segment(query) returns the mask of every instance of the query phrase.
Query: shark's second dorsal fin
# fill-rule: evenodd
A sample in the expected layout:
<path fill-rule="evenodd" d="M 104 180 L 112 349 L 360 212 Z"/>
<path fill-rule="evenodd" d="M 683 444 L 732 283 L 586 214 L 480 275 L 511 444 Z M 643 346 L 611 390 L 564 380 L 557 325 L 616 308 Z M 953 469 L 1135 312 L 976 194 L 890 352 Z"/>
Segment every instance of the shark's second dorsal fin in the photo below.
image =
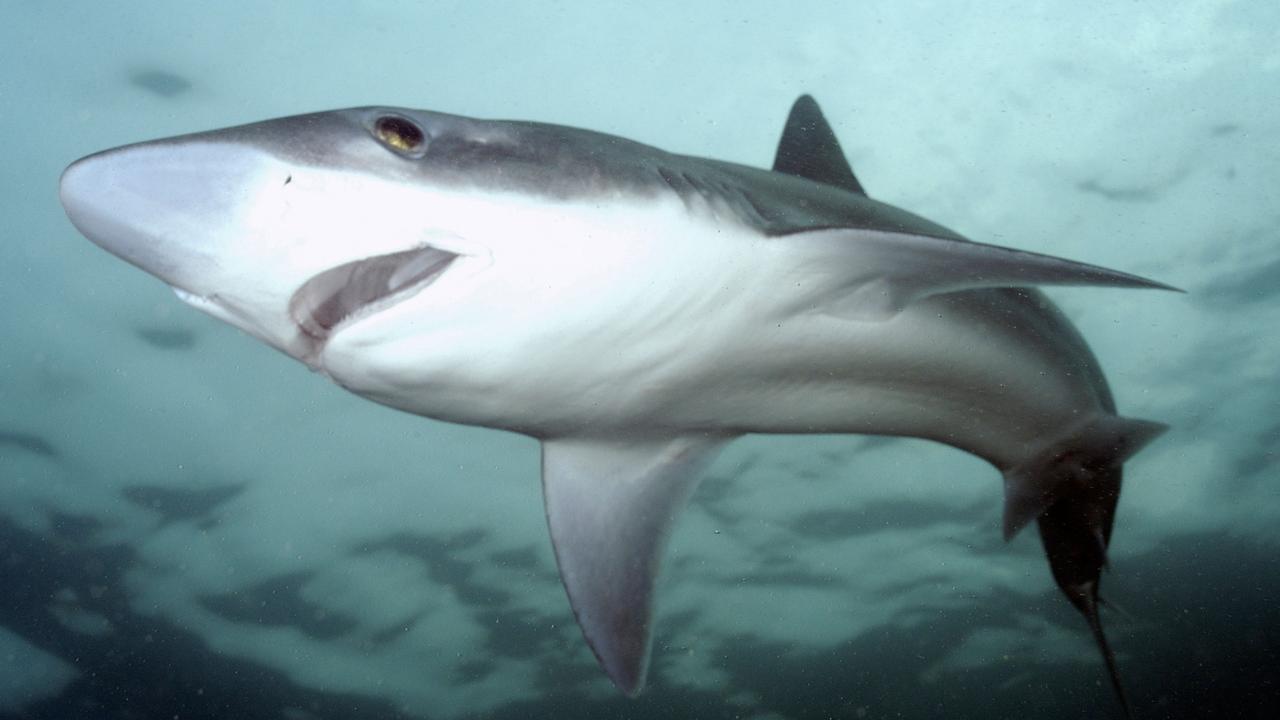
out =
<path fill-rule="evenodd" d="M 835 135 L 814 98 L 807 94 L 799 97 L 794 104 L 789 115 L 778 147 L 773 166 L 773 171 L 800 177 L 866 196 L 866 192 L 854 174 Z"/>

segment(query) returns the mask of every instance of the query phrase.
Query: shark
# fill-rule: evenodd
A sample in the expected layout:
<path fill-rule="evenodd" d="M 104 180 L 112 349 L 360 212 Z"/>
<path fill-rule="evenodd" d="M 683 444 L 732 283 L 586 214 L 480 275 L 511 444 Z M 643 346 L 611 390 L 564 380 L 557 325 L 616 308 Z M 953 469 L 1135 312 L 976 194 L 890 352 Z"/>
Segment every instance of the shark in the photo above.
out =
<path fill-rule="evenodd" d="M 867 195 L 816 100 L 804 94 L 791 107 L 771 169 L 671 153 L 617 136 L 552 124 L 479 119 L 397 107 L 365 107 L 299 115 L 118 147 L 74 161 L 60 177 L 60 199 L 71 222 L 88 240 L 167 283 L 182 301 L 242 330 L 361 397 L 428 418 L 521 433 L 541 441 L 544 511 L 560 576 L 583 636 L 613 684 L 632 697 L 644 686 L 651 650 L 656 585 L 668 535 L 707 465 L 726 444 L 745 434 L 860 434 L 925 438 L 988 460 L 1003 480 L 1003 534 L 1007 540 L 1034 521 L 1057 587 L 1087 621 L 1122 706 L 1129 707 L 1099 617 L 1099 592 L 1126 462 L 1167 426 L 1120 415 L 1099 362 L 1077 329 L 1038 288 L 1058 285 L 1177 290 L 1163 283 L 1095 265 L 979 242 Z"/>

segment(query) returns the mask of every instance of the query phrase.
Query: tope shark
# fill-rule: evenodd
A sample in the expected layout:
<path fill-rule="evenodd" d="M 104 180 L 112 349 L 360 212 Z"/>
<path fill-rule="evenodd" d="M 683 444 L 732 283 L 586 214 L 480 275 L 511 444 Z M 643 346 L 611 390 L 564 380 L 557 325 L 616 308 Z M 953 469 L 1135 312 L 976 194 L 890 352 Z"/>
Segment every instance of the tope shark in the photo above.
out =
<path fill-rule="evenodd" d="M 1079 332 L 1037 288 L 1050 285 L 1174 289 L 1129 273 L 970 240 L 934 222 L 868 197 L 814 99 L 803 95 L 790 112 L 772 170 L 676 154 L 611 135 L 549 124 L 475 119 L 407 108 L 367 107 L 302 115 L 121 147 L 77 160 L 61 177 L 60 196 L 72 224 L 91 241 L 169 284 L 183 301 L 284 352 L 358 396 L 428 418 L 522 433 L 541 441 L 545 510 L 560 575 L 582 632 L 610 679 L 629 696 L 642 689 L 650 654 L 656 577 L 672 525 L 716 452 L 744 433 L 846 433 L 925 438 L 987 459 L 1003 479 L 1005 537 L 1036 522 L 1056 584 L 1087 620 L 1123 704 L 1123 690 L 1099 618 L 1099 583 L 1121 487 L 1123 464 L 1166 427 L 1119 414 L 1100 365 Z"/>

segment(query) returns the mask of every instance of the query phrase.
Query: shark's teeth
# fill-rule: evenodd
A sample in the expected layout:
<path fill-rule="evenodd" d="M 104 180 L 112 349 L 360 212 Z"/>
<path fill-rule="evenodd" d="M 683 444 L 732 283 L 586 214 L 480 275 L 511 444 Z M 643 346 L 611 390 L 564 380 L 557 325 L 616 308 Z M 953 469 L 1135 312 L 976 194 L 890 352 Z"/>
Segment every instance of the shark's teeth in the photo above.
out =
<path fill-rule="evenodd" d="M 338 266 L 317 275 L 306 282 L 294 295 L 290 303 L 291 317 L 306 334 L 318 340 L 326 339 L 334 328 L 350 318 L 367 314 L 416 293 L 440 276 L 458 255 L 430 247 L 372 257 Z"/>

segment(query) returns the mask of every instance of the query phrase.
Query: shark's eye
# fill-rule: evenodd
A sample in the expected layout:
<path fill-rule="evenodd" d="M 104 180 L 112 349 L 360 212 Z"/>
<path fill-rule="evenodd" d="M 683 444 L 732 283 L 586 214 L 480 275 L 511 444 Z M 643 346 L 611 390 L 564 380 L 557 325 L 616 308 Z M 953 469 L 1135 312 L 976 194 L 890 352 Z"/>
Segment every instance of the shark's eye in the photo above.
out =
<path fill-rule="evenodd" d="M 377 119 L 374 124 L 374 132 L 380 141 L 389 148 L 401 154 L 415 154 L 421 151 L 425 143 L 425 137 L 423 132 L 418 126 L 406 119 L 395 116 L 384 116 Z"/>

